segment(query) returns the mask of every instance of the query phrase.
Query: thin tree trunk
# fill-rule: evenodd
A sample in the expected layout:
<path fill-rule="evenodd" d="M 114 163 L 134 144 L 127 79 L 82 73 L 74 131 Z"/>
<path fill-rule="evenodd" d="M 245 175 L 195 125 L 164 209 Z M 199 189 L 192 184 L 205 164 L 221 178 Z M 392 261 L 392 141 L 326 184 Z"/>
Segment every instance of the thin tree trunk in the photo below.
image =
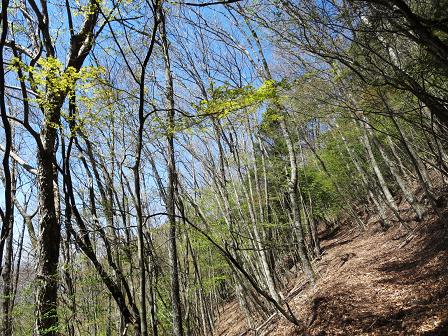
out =
<path fill-rule="evenodd" d="M 364 185 L 367 189 L 370 197 L 378 209 L 380 215 L 381 221 L 381 225 L 383 229 L 387 229 L 390 225 L 387 219 L 385 207 L 383 206 L 383 198 L 377 199 L 375 195 L 375 191 L 371 184 L 370 185 L 369 180 L 366 170 L 359 164 L 358 160 L 350 147 L 345 137 L 340 132 L 340 135 L 344 143 L 347 152 L 360 176 L 362 181 Z"/>
<path fill-rule="evenodd" d="M 391 208 L 395 210 L 399 210 L 387 184 L 375 157 L 373 151 L 367 131 L 365 126 L 361 125 L 363 129 L 364 134 L 362 138 L 363 138 L 363 142 L 365 147 L 372 167 L 379 183 L 381 189 L 385 197 L 386 201 Z"/>
<path fill-rule="evenodd" d="M 397 182 L 397 183 L 402 191 L 404 196 L 406 200 L 411 206 L 414 210 L 419 220 L 421 220 L 423 215 L 423 211 L 422 207 L 418 202 L 413 193 L 405 181 L 400 174 L 396 165 L 390 158 L 386 152 L 384 146 L 376 137 L 372 130 L 368 126 L 367 130 L 371 137 L 374 144 L 375 144 L 388 167 Z"/>
<path fill-rule="evenodd" d="M 182 315 L 180 293 L 178 256 L 177 252 L 176 233 L 177 228 L 175 212 L 176 169 L 174 153 L 174 139 L 175 115 L 174 92 L 173 82 L 166 30 L 166 23 L 165 14 L 162 8 L 160 10 L 160 37 L 162 42 L 163 56 L 165 65 L 166 91 L 167 109 L 168 113 L 167 120 L 167 158 L 168 180 L 166 205 L 169 221 L 169 254 L 171 273 L 171 289 L 172 309 L 173 331 L 173 336 L 183 336 Z"/>
<path fill-rule="evenodd" d="M 0 276 L 3 272 L 3 258 L 4 248 L 9 236 L 12 225 L 13 218 L 12 217 L 13 206 L 12 197 L 12 178 L 10 168 L 10 155 L 12 148 L 12 130 L 10 122 L 8 118 L 5 100 L 5 72 L 4 47 L 8 32 L 8 13 L 9 1 L 5 0 L 2 0 L 1 23 L 2 29 L 0 39 L 0 114 L 4 130 L 5 138 L 5 144 L 4 153 L 2 161 L 2 165 L 4 177 L 4 197 L 5 209 L 0 208 L 0 217 L 2 221 L 2 225 L 0 233 Z"/>
<path fill-rule="evenodd" d="M 297 160 L 294 147 L 285 121 L 286 115 L 283 115 L 280 121 L 280 126 L 288 149 L 290 168 L 290 178 L 288 190 L 292 213 L 293 227 L 297 235 L 297 249 L 303 270 L 305 274 L 311 283 L 314 284 L 315 280 L 315 275 L 306 250 L 303 237 L 303 232 L 300 219 L 300 215 L 299 204 L 297 199 L 298 189 L 298 183 Z"/>
<path fill-rule="evenodd" d="M 2 287 L 2 311 L 3 313 L 1 329 L 1 334 L 5 336 L 12 336 L 12 295 L 13 291 L 12 282 L 12 273 L 13 251 L 13 233 L 12 226 L 14 221 L 12 216 L 12 220 L 9 222 L 11 225 L 8 235 L 6 239 L 4 261 L 3 271 L 1 276 L 3 281 Z M 13 217 L 13 212 L 11 214 Z"/>
<path fill-rule="evenodd" d="M 3 282 L 2 287 L 2 310 L 3 314 L 1 327 L 2 335 L 7 336 L 13 336 L 13 320 L 12 313 L 14 289 L 13 284 L 13 243 L 14 229 L 13 231 L 14 223 L 14 207 L 11 201 L 10 218 L 8 221 L 4 220 L 3 225 L 10 226 L 6 228 L 7 235 L 5 245 L 6 249 L 3 262 L 4 262 L 1 274 Z M 10 181 L 11 184 L 9 188 L 5 188 L 5 190 L 10 190 L 10 198 L 14 200 L 16 193 L 16 185 L 17 181 L 16 176 L 16 163 L 14 162 L 11 170 Z M 11 138 L 14 139 L 14 135 L 11 129 Z M 6 183 L 6 179 L 4 179 L 3 183 Z M 9 163 L 8 168 L 9 170 Z"/>

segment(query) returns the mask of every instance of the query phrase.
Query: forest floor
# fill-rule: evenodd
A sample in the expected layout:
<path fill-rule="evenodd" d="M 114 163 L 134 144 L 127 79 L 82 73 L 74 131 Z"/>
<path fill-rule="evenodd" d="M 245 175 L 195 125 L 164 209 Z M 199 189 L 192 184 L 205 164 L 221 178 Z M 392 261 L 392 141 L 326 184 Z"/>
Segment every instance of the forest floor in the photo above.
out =
<path fill-rule="evenodd" d="M 408 217 L 407 224 L 411 229 L 411 233 L 398 223 L 385 232 L 380 229 L 377 217 L 365 218 L 369 221 L 365 231 L 341 229 L 331 233 L 322 232 L 322 246 L 324 253 L 321 260 L 314 262 L 319 279 L 314 286 L 309 286 L 299 272 L 289 282 L 284 293 L 295 315 L 308 326 L 307 333 L 312 336 L 355 335 L 413 335 L 437 336 L 448 335 L 448 212 L 441 221 L 433 214 L 427 213 L 422 221 L 418 222 L 411 219 L 410 210 L 402 206 L 400 211 L 404 218 Z M 283 317 L 274 314 L 268 322 L 258 321 L 257 332 L 247 327 L 245 317 L 239 310 L 237 302 L 233 300 L 224 306 L 216 323 L 216 335 L 304 335 L 303 331 L 297 329 Z"/>

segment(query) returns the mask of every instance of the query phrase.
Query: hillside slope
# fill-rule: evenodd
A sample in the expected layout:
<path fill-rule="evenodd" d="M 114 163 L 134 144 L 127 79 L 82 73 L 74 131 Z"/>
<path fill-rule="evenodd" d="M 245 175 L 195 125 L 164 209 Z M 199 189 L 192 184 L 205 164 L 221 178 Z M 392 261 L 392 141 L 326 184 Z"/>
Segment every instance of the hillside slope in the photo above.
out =
<path fill-rule="evenodd" d="M 411 234 L 398 224 L 385 232 L 381 231 L 375 217 L 371 218 L 366 231 L 361 232 L 355 229 L 336 232 L 323 240 L 324 256 L 315 264 L 320 278 L 314 287 L 307 286 L 299 274 L 291 281 L 285 294 L 294 313 L 308 325 L 307 333 L 314 336 L 335 335 L 448 335 L 448 236 L 446 216 L 444 220 L 436 220 L 435 215 L 427 214 L 422 222 L 408 221 L 412 229 Z M 224 307 L 216 324 L 216 335 L 301 335 L 305 332 L 296 329 L 283 318 L 275 315 L 266 322 L 260 321 L 256 331 L 248 328 L 236 302 L 231 302 Z"/>

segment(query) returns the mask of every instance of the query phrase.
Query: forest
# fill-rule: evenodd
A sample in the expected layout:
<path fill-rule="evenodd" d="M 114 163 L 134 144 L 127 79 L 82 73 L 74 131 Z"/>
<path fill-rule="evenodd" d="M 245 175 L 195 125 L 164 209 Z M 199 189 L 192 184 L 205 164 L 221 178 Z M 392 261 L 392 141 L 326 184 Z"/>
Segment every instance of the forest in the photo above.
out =
<path fill-rule="evenodd" d="M 0 335 L 116 336 L 369 335 L 448 335 L 448 0 L 1 0 L 0 71 Z"/>

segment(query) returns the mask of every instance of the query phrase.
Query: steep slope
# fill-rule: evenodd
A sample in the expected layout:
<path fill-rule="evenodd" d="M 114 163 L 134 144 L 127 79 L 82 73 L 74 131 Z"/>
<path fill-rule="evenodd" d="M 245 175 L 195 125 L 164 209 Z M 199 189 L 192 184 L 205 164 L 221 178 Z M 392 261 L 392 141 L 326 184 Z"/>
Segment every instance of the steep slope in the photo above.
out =
<path fill-rule="evenodd" d="M 370 219 L 367 229 L 361 233 L 358 229 L 346 230 L 342 229 L 323 240 L 324 256 L 315 264 L 319 275 L 318 283 L 312 288 L 305 284 L 300 275 L 291 281 L 285 294 L 294 313 L 308 325 L 307 333 L 314 336 L 337 335 L 448 335 L 448 226 L 447 219 L 439 220 L 432 214 L 426 214 L 425 219 L 419 223 L 409 220 L 407 224 L 413 228 L 411 233 L 398 223 L 386 232 L 381 231 L 375 217 Z M 305 332 L 296 329 L 284 319 L 276 315 L 266 322 L 261 322 L 255 331 L 248 328 L 235 302 L 230 302 L 222 311 L 216 325 L 217 335 L 301 335 Z M 402 209 L 403 215 L 408 211 Z"/>

